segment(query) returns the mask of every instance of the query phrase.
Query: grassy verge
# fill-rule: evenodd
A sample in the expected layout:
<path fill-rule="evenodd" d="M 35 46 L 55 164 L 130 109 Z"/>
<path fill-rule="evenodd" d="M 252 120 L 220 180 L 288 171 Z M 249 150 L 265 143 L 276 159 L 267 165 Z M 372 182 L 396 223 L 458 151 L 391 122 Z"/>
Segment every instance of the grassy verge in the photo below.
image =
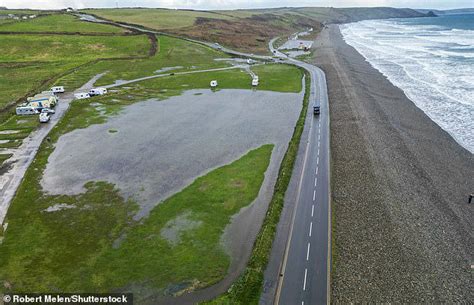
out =
<path fill-rule="evenodd" d="M 303 132 L 309 99 L 311 81 L 309 73 L 305 73 L 306 79 L 306 87 L 302 109 L 291 140 L 280 167 L 278 178 L 275 187 L 274 194 L 269 206 L 264 222 L 255 242 L 251 257 L 245 270 L 239 278 L 225 294 L 212 301 L 205 303 L 218 305 L 225 304 L 243 304 L 247 305 L 254 304 L 258 304 L 260 295 L 263 287 L 264 272 L 268 262 L 273 242 L 284 203 L 285 194 L 290 181 L 293 168 L 296 158 L 302 133 Z"/>

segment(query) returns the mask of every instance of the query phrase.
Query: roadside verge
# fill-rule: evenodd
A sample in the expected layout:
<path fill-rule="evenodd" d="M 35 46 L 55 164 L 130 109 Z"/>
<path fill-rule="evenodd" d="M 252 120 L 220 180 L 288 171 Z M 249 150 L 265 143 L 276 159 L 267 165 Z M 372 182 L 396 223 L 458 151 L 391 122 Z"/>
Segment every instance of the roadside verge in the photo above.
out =
<path fill-rule="evenodd" d="M 261 292 L 263 287 L 264 273 L 269 260 L 270 255 L 273 242 L 284 204 L 284 199 L 291 177 L 304 127 L 309 100 L 311 83 L 310 74 L 305 70 L 301 68 L 304 72 L 305 78 L 305 92 L 303 100 L 303 105 L 291 139 L 280 167 L 272 199 L 269 204 L 268 210 L 259 233 L 255 241 L 251 256 L 246 267 L 241 275 L 225 294 L 211 301 L 202 304 L 258 304 Z"/>

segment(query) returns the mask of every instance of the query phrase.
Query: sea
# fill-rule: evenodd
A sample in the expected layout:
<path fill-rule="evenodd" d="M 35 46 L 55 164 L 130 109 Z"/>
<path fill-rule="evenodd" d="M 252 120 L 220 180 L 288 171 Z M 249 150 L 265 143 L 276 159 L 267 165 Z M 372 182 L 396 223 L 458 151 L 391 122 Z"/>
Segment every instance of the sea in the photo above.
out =
<path fill-rule="evenodd" d="M 453 14 L 436 17 L 394 19 L 363 21 L 341 25 L 341 31 L 345 41 L 363 55 L 370 64 L 388 78 L 390 82 L 404 91 L 407 96 L 435 122 L 446 131 L 461 145 L 474 154 L 474 14 Z"/>

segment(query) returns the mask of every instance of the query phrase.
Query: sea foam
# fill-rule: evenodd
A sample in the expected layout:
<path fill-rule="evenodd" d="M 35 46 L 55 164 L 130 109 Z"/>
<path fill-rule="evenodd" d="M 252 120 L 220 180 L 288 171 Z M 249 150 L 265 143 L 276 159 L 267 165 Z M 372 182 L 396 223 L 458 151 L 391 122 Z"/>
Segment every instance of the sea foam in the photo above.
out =
<path fill-rule="evenodd" d="M 435 122 L 450 134 L 455 140 L 472 153 L 474 152 L 474 30 L 462 29 L 452 29 L 436 25 L 426 25 L 408 24 L 400 20 L 374 20 L 347 24 L 340 27 L 345 41 L 363 55 L 369 63 L 387 77 L 389 81 L 404 91 L 407 96 Z"/>

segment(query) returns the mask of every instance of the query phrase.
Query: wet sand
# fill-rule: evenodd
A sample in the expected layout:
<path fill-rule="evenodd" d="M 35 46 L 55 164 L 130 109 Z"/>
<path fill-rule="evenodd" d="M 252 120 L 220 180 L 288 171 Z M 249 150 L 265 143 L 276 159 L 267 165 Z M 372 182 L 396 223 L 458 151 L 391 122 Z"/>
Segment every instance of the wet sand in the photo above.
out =
<path fill-rule="evenodd" d="M 321 33 L 315 43 L 316 55 L 315 63 L 325 71 L 328 82 L 331 120 L 332 194 L 332 204 L 334 216 L 335 257 L 332 274 L 332 303 L 384 303 L 451 303 L 468 302 L 474 299 L 474 292 L 472 288 L 474 256 L 474 204 L 467 204 L 468 194 L 473 192 L 474 182 L 474 156 L 462 147 L 409 100 L 401 90 L 394 86 L 379 72 L 370 66 L 361 55 L 343 41 L 337 26 L 331 26 Z"/>

